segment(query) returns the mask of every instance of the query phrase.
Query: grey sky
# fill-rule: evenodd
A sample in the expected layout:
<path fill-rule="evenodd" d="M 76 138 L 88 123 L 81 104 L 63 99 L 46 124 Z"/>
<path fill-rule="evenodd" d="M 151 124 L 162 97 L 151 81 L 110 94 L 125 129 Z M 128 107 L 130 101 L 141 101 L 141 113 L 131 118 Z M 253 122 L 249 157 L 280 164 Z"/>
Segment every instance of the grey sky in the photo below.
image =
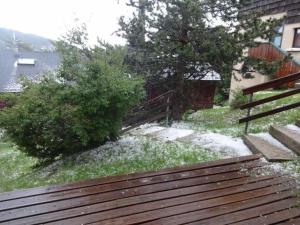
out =
<path fill-rule="evenodd" d="M 53 39 L 55 39 L 65 32 L 74 22 L 75 17 L 79 19 L 87 24 L 90 37 L 92 44 L 96 41 L 97 36 L 113 44 L 123 44 L 125 41 L 111 34 L 118 29 L 118 18 L 122 15 L 129 15 L 130 13 L 128 8 L 125 4 L 125 0 L 45 0 L 0 0 L 0 27 L 15 29 L 23 32 L 37 34 Z"/>

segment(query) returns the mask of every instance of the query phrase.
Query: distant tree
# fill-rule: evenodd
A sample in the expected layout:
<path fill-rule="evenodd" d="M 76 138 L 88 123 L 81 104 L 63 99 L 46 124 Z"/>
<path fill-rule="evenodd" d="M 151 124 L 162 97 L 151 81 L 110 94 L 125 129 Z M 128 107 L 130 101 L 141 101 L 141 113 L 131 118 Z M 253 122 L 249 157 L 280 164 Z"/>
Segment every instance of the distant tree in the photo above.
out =
<path fill-rule="evenodd" d="M 243 50 L 247 48 L 255 45 L 255 38 L 269 39 L 273 34 L 273 27 L 279 23 L 275 20 L 269 20 L 264 22 L 260 19 L 258 14 L 253 13 L 249 14 L 239 14 L 240 10 L 245 4 L 243 0 L 136 0 L 129 0 L 128 5 L 136 9 L 135 13 L 129 18 L 121 17 L 119 22 L 120 26 L 120 35 L 127 39 L 128 49 L 128 62 L 134 70 L 144 74 L 149 79 L 154 78 L 157 80 L 162 78 L 161 74 L 166 74 L 173 81 L 169 83 L 170 89 L 176 89 L 176 100 L 173 109 L 175 119 L 181 119 L 181 113 L 185 107 L 184 94 L 183 95 L 184 76 L 187 75 L 194 77 L 203 78 L 207 72 L 213 70 L 221 74 L 222 78 L 220 89 L 221 93 L 227 98 L 229 91 L 229 85 L 233 67 L 237 62 L 243 60 Z"/>

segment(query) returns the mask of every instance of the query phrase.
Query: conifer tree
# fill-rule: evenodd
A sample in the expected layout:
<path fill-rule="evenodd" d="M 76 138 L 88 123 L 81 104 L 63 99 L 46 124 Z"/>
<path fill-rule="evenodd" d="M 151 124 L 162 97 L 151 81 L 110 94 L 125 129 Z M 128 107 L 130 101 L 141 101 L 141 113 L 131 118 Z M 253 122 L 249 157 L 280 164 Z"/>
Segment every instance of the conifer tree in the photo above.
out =
<path fill-rule="evenodd" d="M 215 71 L 221 75 L 221 86 L 220 90 L 223 95 L 228 95 L 230 79 L 232 74 L 233 65 L 242 60 L 244 60 L 243 55 L 243 51 L 248 47 L 254 46 L 256 37 L 268 40 L 273 34 L 273 27 L 279 23 L 275 20 L 262 21 L 257 13 L 240 14 L 240 10 L 245 4 L 243 0 L 129 0 L 128 5 L 136 9 L 135 13 L 129 18 L 121 17 L 119 22 L 120 26 L 120 35 L 127 39 L 128 49 L 128 62 L 136 72 L 143 73 L 149 81 L 152 80 L 169 79 L 168 88 L 175 90 L 175 99 L 173 107 L 174 119 L 180 119 L 185 107 L 183 87 L 186 76 L 190 76 L 199 79 L 203 78 L 209 71 Z"/>

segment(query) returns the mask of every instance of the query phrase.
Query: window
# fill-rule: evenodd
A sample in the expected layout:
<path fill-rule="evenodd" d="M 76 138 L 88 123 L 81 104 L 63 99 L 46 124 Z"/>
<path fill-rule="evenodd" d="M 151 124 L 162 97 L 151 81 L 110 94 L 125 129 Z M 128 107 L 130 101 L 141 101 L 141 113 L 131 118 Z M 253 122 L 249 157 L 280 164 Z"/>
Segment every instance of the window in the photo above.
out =
<path fill-rule="evenodd" d="M 296 28 L 295 31 L 294 39 L 293 46 L 295 48 L 300 48 L 300 28 Z"/>
<path fill-rule="evenodd" d="M 25 58 L 19 58 L 17 61 L 18 65 L 35 65 L 35 59 Z"/>
<path fill-rule="evenodd" d="M 281 47 L 282 38 L 283 30 L 283 26 L 281 25 L 282 26 L 277 26 L 275 29 L 275 35 L 273 37 L 271 42 L 276 46 L 279 47 Z"/>

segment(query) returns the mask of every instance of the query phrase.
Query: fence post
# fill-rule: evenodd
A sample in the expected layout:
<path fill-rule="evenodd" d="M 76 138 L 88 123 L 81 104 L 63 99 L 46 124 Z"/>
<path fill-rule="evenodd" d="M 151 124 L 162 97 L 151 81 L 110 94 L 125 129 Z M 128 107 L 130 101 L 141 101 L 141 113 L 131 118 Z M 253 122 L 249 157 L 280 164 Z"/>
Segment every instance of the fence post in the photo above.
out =
<path fill-rule="evenodd" d="M 245 130 L 244 133 L 247 134 L 248 132 L 249 125 L 249 121 L 247 121 L 245 126 Z M 253 93 L 251 93 L 249 97 L 249 99 L 248 103 L 252 103 L 253 99 Z M 251 114 L 251 108 L 250 106 L 247 110 L 247 116 L 248 118 Z"/>
<path fill-rule="evenodd" d="M 169 118 L 170 104 L 170 97 L 167 98 L 167 102 L 166 117 L 166 126 L 169 126 Z"/>

